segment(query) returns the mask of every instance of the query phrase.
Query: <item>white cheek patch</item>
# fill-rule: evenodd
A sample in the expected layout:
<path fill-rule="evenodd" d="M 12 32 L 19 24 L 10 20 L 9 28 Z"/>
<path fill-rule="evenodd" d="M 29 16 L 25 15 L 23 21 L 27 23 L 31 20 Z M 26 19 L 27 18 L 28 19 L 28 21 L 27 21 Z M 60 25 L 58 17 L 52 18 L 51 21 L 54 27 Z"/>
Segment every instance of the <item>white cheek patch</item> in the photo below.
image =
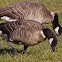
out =
<path fill-rule="evenodd" d="M 55 39 L 51 38 L 49 40 L 50 45 L 51 43 L 52 45 L 52 41 Z"/>
<path fill-rule="evenodd" d="M 53 30 L 58 34 L 59 27 L 57 27 Z"/>
<path fill-rule="evenodd" d="M 9 22 L 16 21 L 18 19 L 13 19 L 7 16 L 4 16 L 0 18 L 2 19 L 0 20 L 4 20 Z"/>
<path fill-rule="evenodd" d="M 43 38 L 47 38 L 46 37 L 43 32 L 43 30 L 40 31 L 42 32 L 40 32 L 43 37 Z"/>
<path fill-rule="evenodd" d="M 53 18 L 54 21 L 54 17 L 55 13 L 53 12 L 51 12 L 51 14 Z"/>

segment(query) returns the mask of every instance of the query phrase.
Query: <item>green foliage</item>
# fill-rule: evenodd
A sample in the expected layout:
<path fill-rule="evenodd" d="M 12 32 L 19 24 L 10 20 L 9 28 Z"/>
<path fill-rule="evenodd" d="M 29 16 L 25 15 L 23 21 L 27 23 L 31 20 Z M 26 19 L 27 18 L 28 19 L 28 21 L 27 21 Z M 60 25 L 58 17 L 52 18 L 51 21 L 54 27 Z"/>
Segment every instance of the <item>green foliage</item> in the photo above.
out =
<path fill-rule="evenodd" d="M 34 46 L 30 46 L 27 50 L 29 52 L 25 55 L 22 54 L 23 50 L 23 45 L 17 45 L 13 44 L 20 52 L 20 54 L 19 52 L 17 56 L 13 56 L 12 52 L 12 48 L 6 43 L 6 40 L 2 40 L 4 39 L 0 38 L 0 62 L 62 62 L 62 36 L 58 36 L 54 33 L 56 36 L 58 40 L 58 44 L 57 44 L 55 52 L 53 53 L 51 48 L 48 42 L 48 40 L 44 40 L 46 41 L 40 43 L 40 44 Z M 62 0 L 31 0 L 29 1 L 34 1 L 39 2 L 45 5 L 46 6 L 48 10 L 56 12 L 59 16 L 59 22 L 61 26 L 62 24 Z M 14 4 L 18 2 L 24 1 L 28 1 L 26 0 L 0 0 L 0 8 L 13 5 Z M 52 28 L 52 24 L 46 24 L 45 27 L 49 27 L 53 32 Z M 0 21 L 1 22 L 3 23 L 3 21 Z"/>

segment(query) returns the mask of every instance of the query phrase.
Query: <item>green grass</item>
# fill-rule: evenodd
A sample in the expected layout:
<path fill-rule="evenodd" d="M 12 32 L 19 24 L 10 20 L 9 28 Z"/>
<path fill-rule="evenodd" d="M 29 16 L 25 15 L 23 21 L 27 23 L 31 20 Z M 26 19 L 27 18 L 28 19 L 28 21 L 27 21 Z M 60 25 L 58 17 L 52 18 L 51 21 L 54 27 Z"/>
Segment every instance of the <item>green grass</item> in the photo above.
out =
<path fill-rule="evenodd" d="M 25 55 L 22 54 L 24 47 L 23 49 L 23 45 L 18 45 L 12 44 L 21 52 L 16 55 L 18 56 L 13 56 L 12 52 L 12 48 L 6 43 L 6 40 L 2 40 L 4 39 L 0 38 L 0 62 L 62 62 L 62 36 L 58 36 L 54 33 L 56 36 L 58 40 L 58 44 L 57 44 L 55 52 L 53 53 L 51 48 L 48 42 L 48 40 L 44 40 L 46 41 L 40 43 L 40 44 L 34 46 L 30 46 L 27 50 L 29 52 Z M 56 12 L 59 16 L 59 22 L 62 27 L 62 0 L 31 0 L 29 1 L 34 1 L 39 2 L 43 4 L 47 7 L 48 10 Z M 23 0 L 0 0 L 0 8 L 4 7 L 9 6 L 18 2 L 25 1 Z M 52 29 L 52 24 L 47 24 L 44 26 L 49 28 L 54 32 Z M 2 21 L 0 21 L 0 22 L 4 22 Z"/>

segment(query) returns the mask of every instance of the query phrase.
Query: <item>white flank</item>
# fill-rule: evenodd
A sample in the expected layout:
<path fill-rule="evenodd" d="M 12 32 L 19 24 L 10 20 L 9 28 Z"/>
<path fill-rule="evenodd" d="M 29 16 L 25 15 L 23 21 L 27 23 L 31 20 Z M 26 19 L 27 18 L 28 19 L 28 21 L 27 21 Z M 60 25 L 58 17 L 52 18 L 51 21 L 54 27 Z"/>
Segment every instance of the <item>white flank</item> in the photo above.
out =
<path fill-rule="evenodd" d="M 10 41 L 13 41 L 11 38 Z"/>
<path fill-rule="evenodd" d="M 19 44 L 22 44 L 20 41 Z"/>
<path fill-rule="evenodd" d="M 50 38 L 49 41 L 50 45 L 52 43 L 53 39 L 54 38 Z"/>
<path fill-rule="evenodd" d="M 1 36 L 2 32 L 0 29 L 0 34 Z"/>
<path fill-rule="evenodd" d="M 53 12 L 51 12 L 51 14 L 53 18 L 54 21 L 54 17 L 55 13 Z"/>
<path fill-rule="evenodd" d="M 43 30 L 41 30 L 41 34 L 43 37 L 44 39 L 46 37 L 43 32 Z"/>
<path fill-rule="evenodd" d="M 16 19 L 11 19 L 11 18 L 7 16 L 3 16 L 2 18 L 1 16 L 1 20 L 4 20 L 10 22 L 18 20 Z"/>
<path fill-rule="evenodd" d="M 57 34 L 58 34 L 59 27 L 57 27 L 54 29 Z"/>

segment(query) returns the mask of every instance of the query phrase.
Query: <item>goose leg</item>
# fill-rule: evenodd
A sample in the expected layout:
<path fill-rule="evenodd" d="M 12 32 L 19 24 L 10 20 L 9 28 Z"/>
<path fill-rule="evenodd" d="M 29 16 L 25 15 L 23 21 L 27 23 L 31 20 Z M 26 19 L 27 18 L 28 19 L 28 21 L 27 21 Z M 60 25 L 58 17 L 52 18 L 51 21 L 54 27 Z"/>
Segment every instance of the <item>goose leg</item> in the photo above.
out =
<path fill-rule="evenodd" d="M 29 47 L 24 45 L 24 50 L 23 54 L 27 54 L 27 48 Z"/>
<path fill-rule="evenodd" d="M 14 46 L 10 44 L 11 43 L 7 41 L 8 45 L 11 46 L 14 52 L 14 55 L 17 55 L 17 50 Z"/>

